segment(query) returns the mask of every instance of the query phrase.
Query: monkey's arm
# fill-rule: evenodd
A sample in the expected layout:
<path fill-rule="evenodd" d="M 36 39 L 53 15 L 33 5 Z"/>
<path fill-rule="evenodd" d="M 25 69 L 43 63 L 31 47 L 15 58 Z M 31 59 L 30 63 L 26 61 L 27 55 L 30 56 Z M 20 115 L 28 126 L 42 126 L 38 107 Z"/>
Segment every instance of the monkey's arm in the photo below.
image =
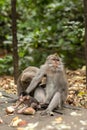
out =
<path fill-rule="evenodd" d="M 45 65 L 43 65 L 37 73 L 33 79 L 30 84 L 27 88 L 25 92 L 28 94 L 33 90 L 35 89 L 38 84 L 41 80 L 44 75 L 46 74 L 47 66 Z"/>

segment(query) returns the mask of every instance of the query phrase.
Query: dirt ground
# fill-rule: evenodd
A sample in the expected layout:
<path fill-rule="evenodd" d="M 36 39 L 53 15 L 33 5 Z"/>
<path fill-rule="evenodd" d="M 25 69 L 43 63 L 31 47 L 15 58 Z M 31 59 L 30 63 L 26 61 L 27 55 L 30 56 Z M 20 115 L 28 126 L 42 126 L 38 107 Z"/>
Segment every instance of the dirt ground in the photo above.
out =
<path fill-rule="evenodd" d="M 83 109 L 83 108 L 79 110 L 65 109 L 64 109 L 60 111 L 64 113 L 62 115 L 57 113 L 53 113 L 56 115 L 52 116 L 46 115 L 47 116 L 42 116 L 40 115 L 40 111 L 36 112 L 36 114 L 32 115 L 27 115 L 17 114 L 7 115 L 5 111 L 5 110 L 7 106 L 11 106 L 13 104 L 9 103 L 0 103 L 0 116 L 3 121 L 4 122 L 0 124 L 0 128 L 1 130 L 5 129 L 10 130 L 87 130 L 87 109 Z M 21 126 L 13 126 L 15 127 L 11 126 L 12 119 L 15 117 L 17 117 L 21 119 L 26 121 L 27 123 L 27 125 L 23 126 L 19 127 Z M 2 93 L 4 96 L 4 98 L 0 98 L 0 102 L 5 101 L 9 99 L 16 98 L 16 95 L 10 94 L 5 93 L 7 92 L 2 92 Z"/>

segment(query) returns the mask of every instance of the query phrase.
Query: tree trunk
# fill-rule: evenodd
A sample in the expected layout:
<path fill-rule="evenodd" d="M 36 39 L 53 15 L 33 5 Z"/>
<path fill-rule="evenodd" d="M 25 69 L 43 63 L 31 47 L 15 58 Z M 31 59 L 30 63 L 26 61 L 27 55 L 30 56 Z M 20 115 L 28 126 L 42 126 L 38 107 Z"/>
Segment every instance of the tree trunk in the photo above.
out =
<path fill-rule="evenodd" d="M 85 52 L 86 64 L 86 90 L 87 88 L 87 0 L 83 0 L 84 4 L 84 10 L 85 22 Z"/>
<path fill-rule="evenodd" d="M 17 35 L 17 24 L 16 19 L 17 21 L 16 12 L 16 0 L 11 0 L 11 5 L 12 19 L 12 31 L 13 41 L 12 39 L 13 45 L 13 59 L 14 73 L 14 79 L 15 83 L 17 83 L 18 75 L 19 71 L 18 73 L 18 48 L 17 44 L 18 46 Z"/>

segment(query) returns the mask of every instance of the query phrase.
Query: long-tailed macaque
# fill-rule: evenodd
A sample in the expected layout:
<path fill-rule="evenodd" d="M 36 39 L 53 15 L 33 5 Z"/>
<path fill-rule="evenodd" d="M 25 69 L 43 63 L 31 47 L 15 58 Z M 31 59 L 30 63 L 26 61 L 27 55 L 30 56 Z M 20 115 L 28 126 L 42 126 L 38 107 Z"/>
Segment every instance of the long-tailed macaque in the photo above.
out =
<path fill-rule="evenodd" d="M 19 97 L 23 91 L 24 92 L 26 90 L 30 83 L 33 78 L 39 69 L 39 68 L 31 66 L 27 68 L 20 74 L 20 75 L 17 81 L 17 91 Z"/>
<path fill-rule="evenodd" d="M 24 93 L 27 88 L 31 82 L 33 78 L 34 78 L 36 74 L 39 70 L 39 68 L 33 66 L 29 66 L 31 67 L 26 68 L 21 74 L 18 79 L 17 84 L 17 90 L 19 98 L 20 98 L 20 96 L 24 95 Z M 41 82 L 38 82 L 36 86 L 37 86 L 33 91 L 28 94 L 33 97 L 39 102 L 43 103 L 45 99 L 45 92 L 44 88 L 45 84 L 45 77 L 42 77 Z"/>
<path fill-rule="evenodd" d="M 48 104 L 48 105 L 47 109 L 41 114 L 50 114 L 54 109 L 58 107 L 61 108 L 66 100 L 67 96 L 67 80 L 65 74 L 64 67 L 60 57 L 56 54 L 52 54 L 54 55 L 49 55 L 47 58 L 45 63 L 41 66 L 39 70 L 36 74 L 34 78 L 32 80 L 30 84 L 27 88 L 25 92 L 27 93 L 25 94 L 29 94 L 34 90 L 36 89 L 34 88 L 38 88 L 37 86 L 38 84 L 41 80 L 43 76 L 46 76 L 46 84 L 45 91 L 46 93 L 44 97 L 45 97 L 44 102 L 44 104 Z"/>

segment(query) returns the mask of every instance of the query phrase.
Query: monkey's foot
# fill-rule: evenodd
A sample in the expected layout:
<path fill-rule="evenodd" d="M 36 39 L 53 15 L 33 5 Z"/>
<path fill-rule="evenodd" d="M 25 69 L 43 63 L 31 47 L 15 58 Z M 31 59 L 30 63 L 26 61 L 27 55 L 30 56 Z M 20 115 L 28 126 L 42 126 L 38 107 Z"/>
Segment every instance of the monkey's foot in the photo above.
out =
<path fill-rule="evenodd" d="M 54 113 L 53 112 L 48 110 L 43 110 L 45 111 L 41 112 L 41 116 L 50 115 L 50 116 L 54 116 Z"/>

